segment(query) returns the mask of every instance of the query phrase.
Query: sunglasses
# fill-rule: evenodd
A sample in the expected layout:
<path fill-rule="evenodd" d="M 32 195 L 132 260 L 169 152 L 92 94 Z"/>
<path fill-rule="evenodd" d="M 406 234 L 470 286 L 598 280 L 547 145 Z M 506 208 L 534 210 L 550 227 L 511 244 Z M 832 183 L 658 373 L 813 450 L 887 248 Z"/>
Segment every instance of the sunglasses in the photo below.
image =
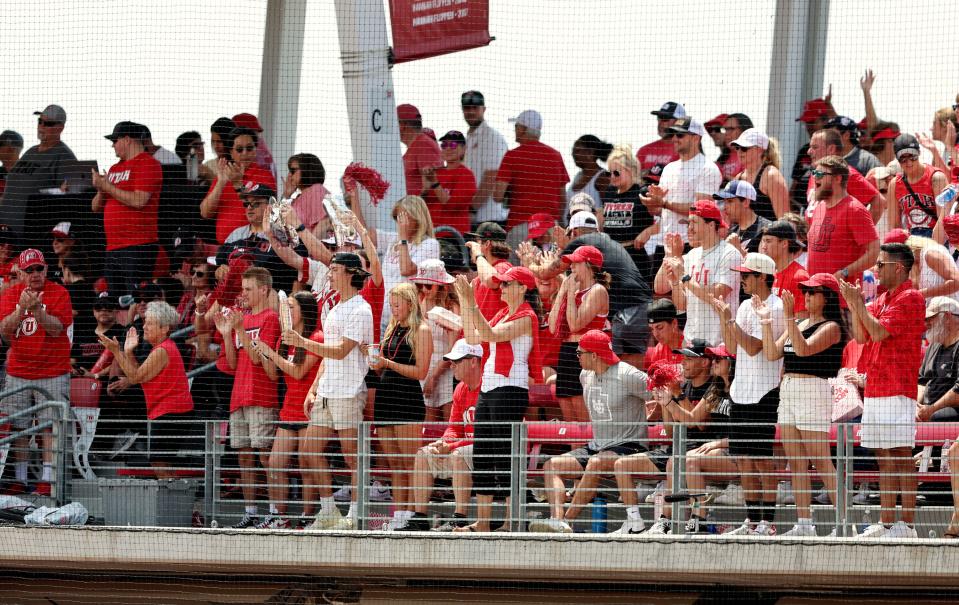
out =
<path fill-rule="evenodd" d="M 826 176 L 834 176 L 836 173 L 827 172 L 816 169 L 811 171 L 811 174 L 815 179 L 820 180 Z"/>
<path fill-rule="evenodd" d="M 234 146 L 233 151 L 240 153 L 241 152 L 252 152 L 256 150 L 256 146 L 254 145 L 246 145 L 248 146 L 235 147 Z"/>
<path fill-rule="evenodd" d="M 803 294 L 806 295 L 825 294 L 825 290 L 818 288 L 800 288 Z"/>
<path fill-rule="evenodd" d="M 882 269 L 884 266 L 889 265 L 897 265 L 897 264 L 901 265 L 902 263 L 899 261 L 878 261 L 874 264 L 877 268 L 878 269 Z"/>
<path fill-rule="evenodd" d="M 205 271 L 201 271 L 191 270 L 190 275 L 194 277 L 205 277 L 209 274 Z"/>
<path fill-rule="evenodd" d="M 455 149 L 461 145 L 458 141 L 445 141 L 440 144 L 442 149 Z"/>
<path fill-rule="evenodd" d="M 622 175 L 621 171 L 617 170 L 612 170 L 611 173 L 612 176 L 616 178 L 618 178 Z"/>
<path fill-rule="evenodd" d="M 689 133 L 668 133 L 665 138 L 668 139 L 676 138 L 677 139 L 681 139 L 685 138 L 688 134 Z"/>
<path fill-rule="evenodd" d="M 254 208 L 254 209 L 259 207 L 265 203 L 262 201 L 242 201 L 242 205 L 244 209 Z"/>
<path fill-rule="evenodd" d="M 723 127 L 719 126 L 713 126 L 715 127 L 710 127 L 706 128 L 707 132 L 713 134 L 718 134 L 723 133 Z"/>
<path fill-rule="evenodd" d="M 38 121 L 38 125 L 46 127 L 52 127 L 57 126 L 61 124 L 61 122 L 49 120 L 45 120 L 41 118 Z"/>
<path fill-rule="evenodd" d="M 920 155 L 911 151 L 909 152 L 902 152 L 897 156 L 897 160 L 901 163 L 905 161 L 917 161 Z"/>
<path fill-rule="evenodd" d="M 576 355 L 577 357 L 581 357 L 584 355 L 591 353 L 591 352 L 580 349 L 576 349 Z"/>
<path fill-rule="evenodd" d="M 35 265 L 21 270 L 25 273 L 29 274 L 38 273 L 44 271 L 46 267 L 43 265 Z"/>

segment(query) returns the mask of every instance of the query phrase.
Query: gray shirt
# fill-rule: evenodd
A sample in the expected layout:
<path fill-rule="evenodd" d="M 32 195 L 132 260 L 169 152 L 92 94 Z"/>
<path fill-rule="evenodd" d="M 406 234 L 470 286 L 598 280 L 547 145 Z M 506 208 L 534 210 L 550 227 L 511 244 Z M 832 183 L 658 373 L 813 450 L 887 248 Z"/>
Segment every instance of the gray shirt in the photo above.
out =
<path fill-rule="evenodd" d="M 597 376 L 595 372 L 583 370 L 580 375 L 585 401 L 591 418 L 593 438 L 589 444 L 590 449 L 599 450 L 623 443 L 634 442 L 645 443 L 648 437 L 645 402 L 651 395 L 647 388 L 647 374 L 628 364 L 620 362 L 609 367 L 606 372 Z"/>
<path fill-rule="evenodd" d="M 63 141 L 44 152 L 39 151 L 39 146 L 35 146 L 26 151 L 7 175 L 6 187 L 0 205 L 0 222 L 9 226 L 12 231 L 22 234 L 30 196 L 38 194 L 41 189 L 59 188 L 65 179 L 62 170 L 63 161 L 76 160 L 75 155 Z"/>
<path fill-rule="evenodd" d="M 858 147 L 854 147 L 852 151 L 844 157 L 847 163 L 854 168 L 865 177 L 871 169 L 880 167 L 882 165 L 878 158 L 870 152 Z"/>

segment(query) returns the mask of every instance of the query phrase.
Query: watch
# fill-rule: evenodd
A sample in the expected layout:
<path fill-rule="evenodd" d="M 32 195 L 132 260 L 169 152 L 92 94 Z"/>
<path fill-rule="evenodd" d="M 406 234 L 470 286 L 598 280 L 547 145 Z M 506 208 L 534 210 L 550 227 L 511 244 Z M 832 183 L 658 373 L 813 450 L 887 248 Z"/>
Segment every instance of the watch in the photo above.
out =
<path fill-rule="evenodd" d="M 404 246 L 408 246 L 408 240 L 403 239 L 403 240 L 400 241 L 400 244 Z"/>
<path fill-rule="evenodd" d="M 440 183 L 438 181 L 430 185 L 430 189 L 435 189 L 439 187 L 440 187 Z"/>
<path fill-rule="evenodd" d="M 679 280 L 683 283 L 688 283 L 692 279 L 690 275 L 687 274 L 687 275 L 682 276 L 681 280 Z"/>
<path fill-rule="evenodd" d="M 844 280 L 848 280 L 849 276 L 849 272 L 848 268 L 843 268 L 840 272 Z"/>
<path fill-rule="evenodd" d="M 297 232 L 301 232 L 305 230 L 306 228 L 306 226 L 305 225 L 301 223 L 300 225 L 295 228 L 296 233 Z"/>

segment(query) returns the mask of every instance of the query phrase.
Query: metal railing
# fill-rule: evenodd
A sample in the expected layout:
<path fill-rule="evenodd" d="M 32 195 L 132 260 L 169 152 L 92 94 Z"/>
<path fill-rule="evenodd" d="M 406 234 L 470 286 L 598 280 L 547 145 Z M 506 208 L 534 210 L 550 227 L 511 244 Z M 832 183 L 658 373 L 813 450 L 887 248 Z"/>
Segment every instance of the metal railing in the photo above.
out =
<path fill-rule="evenodd" d="M 1 417 L 0 421 L 7 423 L 23 417 L 32 418 L 45 409 L 53 409 L 57 417 L 53 420 L 42 420 L 24 429 L 11 429 L 10 433 L 0 438 L 0 448 L 23 455 L 28 454 L 28 451 L 21 451 L 13 446 L 22 439 L 36 435 L 41 435 L 48 430 L 52 431 L 55 445 L 54 456 L 54 475 L 52 496 L 59 505 L 66 502 L 66 486 L 68 469 L 67 456 L 69 449 L 66 427 L 66 423 L 69 418 L 69 403 L 62 401 L 55 401 L 49 391 L 41 387 L 33 385 L 25 385 L 0 392 L 0 399 L 24 392 L 37 392 L 46 400 L 14 413 Z"/>

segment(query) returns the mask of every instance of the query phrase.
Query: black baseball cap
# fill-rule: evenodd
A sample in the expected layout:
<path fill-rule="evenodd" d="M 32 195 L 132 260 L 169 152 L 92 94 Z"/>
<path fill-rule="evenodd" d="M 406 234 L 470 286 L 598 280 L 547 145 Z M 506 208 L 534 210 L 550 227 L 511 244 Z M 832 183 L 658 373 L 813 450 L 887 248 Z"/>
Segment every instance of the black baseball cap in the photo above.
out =
<path fill-rule="evenodd" d="M 484 222 L 479 225 L 475 232 L 468 232 L 466 235 L 478 240 L 484 240 L 501 241 L 505 242 L 507 238 L 507 234 L 503 227 L 494 222 Z"/>
<path fill-rule="evenodd" d="M 907 133 L 901 133 L 894 139 L 894 148 L 897 159 L 901 151 L 912 150 L 916 155 L 920 154 L 920 146 L 918 140 L 914 135 Z"/>
<path fill-rule="evenodd" d="M 474 90 L 464 92 L 461 96 L 461 106 L 465 107 L 468 106 L 485 106 L 485 98 L 481 92 Z"/>
<path fill-rule="evenodd" d="M 260 198 L 269 198 L 276 197 L 276 192 L 267 185 L 250 181 L 245 183 L 239 192 L 239 196 L 244 196 Z"/>
<path fill-rule="evenodd" d="M 107 309 L 111 309 L 116 310 L 120 308 L 119 302 L 117 298 L 108 294 L 106 291 L 98 296 L 98 298 L 93 302 L 92 307 L 94 310 Z"/>
<path fill-rule="evenodd" d="M 686 357 L 701 358 L 706 357 L 706 350 L 709 346 L 709 343 L 703 339 L 693 339 L 688 346 L 678 349 L 673 349 L 672 352 Z"/>
<path fill-rule="evenodd" d="M 647 310 L 647 315 L 648 323 L 652 324 L 665 321 L 670 321 L 678 318 L 678 311 L 673 302 L 668 299 L 662 298 L 649 303 Z"/>
<path fill-rule="evenodd" d="M 777 220 L 766 226 L 762 231 L 762 235 L 767 235 L 790 242 L 790 249 L 794 251 L 804 248 L 804 245 L 799 241 L 797 232 L 794 225 L 788 221 L 784 220 Z"/>
<path fill-rule="evenodd" d="M 679 103 L 675 102 L 666 102 L 657 110 L 651 111 L 650 113 L 660 118 L 673 119 L 686 117 L 685 107 Z"/>
<path fill-rule="evenodd" d="M 134 289 L 133 295 L 135 302 L 145 301 L 162 300 L 164 296 L 164 292 L 160 286 L 151 282 L 143 282 Z"/>
<path fill-rule="evenodd" d="M 134 140 L 141 141 L 150 137 L 149 131 L 144 125 L 129 121 L 121 121 L 116 124 L 111 134 L 105 135 L 105 138 L 113 142 L 125 137 L 129 137 Z"/>
<path fill-rule="evenodd" d="M 466 145 L 466 138 L 464 134 L 460 131 L 454 130 L 450 130 L 439 139 L 440 142 L 447 141 L 454 141 L 462 145 Z"/>
<path fill-rule="evenodd" d="M 363 269 L 361 260 L 358 254 L 342 252 L 334 254 L 330 263 L 344 266 L 347 270 L 350 273 L 367 276 L 371 274 Z"/>
<path fill-rule="evenodd" d="M 858 133 L 859 129 L 857 122 L 851 118 L 846 116 L 837 116 L 828 120 L 825 124 L 825 128 L 835 129 L 841 131 Z"/>

